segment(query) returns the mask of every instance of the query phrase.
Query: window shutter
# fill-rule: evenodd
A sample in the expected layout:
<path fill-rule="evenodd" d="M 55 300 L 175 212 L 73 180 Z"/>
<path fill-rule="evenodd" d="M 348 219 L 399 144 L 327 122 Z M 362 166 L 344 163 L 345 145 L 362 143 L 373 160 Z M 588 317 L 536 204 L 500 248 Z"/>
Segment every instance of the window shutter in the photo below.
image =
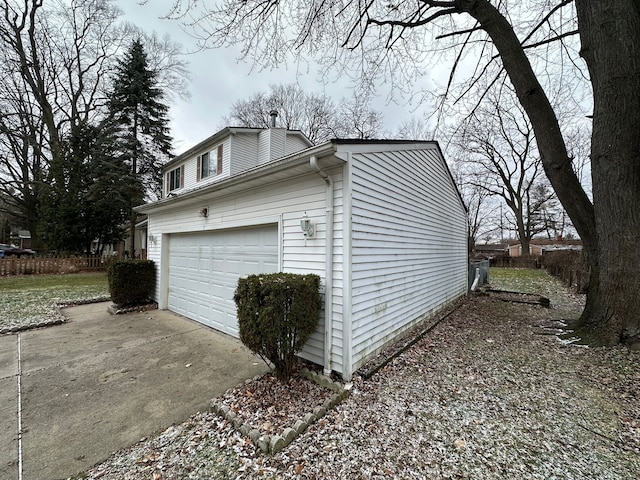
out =
<path fill-rule="evenodd" d="M 166 173 L 165 188 L 165 197 L 166 197 L 170 190 L 170 173 L 168 172 Z"/>
<path fill-rule="evenodd" d="M 221 175 L 222 171 L 223 163 L 222 164 L 223 156 L 223 146 L 222 144 L 218 146 L 217 153 L 217 169 L 216 173 Z"/>
<path fill-rule="evenodd" d="M 202 177 L 201 175 L 202 169 L 202 157 L 201 155 L 197 157 L 197 181 L 200 181 Z"/>
<path fill-rule="evenodd" d="M 185 187 L 184 186 L 184 166 L 180 166 L 182 167 L 179 167 L 180 171 L 180 183 L 179 188 Z"/>

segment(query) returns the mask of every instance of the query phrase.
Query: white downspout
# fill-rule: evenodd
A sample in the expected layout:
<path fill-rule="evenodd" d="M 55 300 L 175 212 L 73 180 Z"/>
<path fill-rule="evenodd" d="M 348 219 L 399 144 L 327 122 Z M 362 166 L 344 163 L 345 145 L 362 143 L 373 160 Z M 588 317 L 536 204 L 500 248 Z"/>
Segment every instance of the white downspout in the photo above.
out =
<path fill-rule="evenodd" d="M 475 291 L 476 287 L 477 288 L 480 278 L 480 269 L 481 268 L 477 267 L 476 268 L 475 278 L 470 289 L 471 291 Z"/>
<path fill-rule="evenodd" d="M 333 182 L 330 176 L 325 172 L 321 168 L 318 164 L 316 156 L 310 156 L 310 165 L 326 183 L 326 234 L 325 273 L 325 303 L 324 307 L 325 311 L 324 360 L 324 374 L 329 376 L 332 370 L 331 365 L 332 341 L 332 312 L 333 256 L 333 237 L 334 189 Z"/>

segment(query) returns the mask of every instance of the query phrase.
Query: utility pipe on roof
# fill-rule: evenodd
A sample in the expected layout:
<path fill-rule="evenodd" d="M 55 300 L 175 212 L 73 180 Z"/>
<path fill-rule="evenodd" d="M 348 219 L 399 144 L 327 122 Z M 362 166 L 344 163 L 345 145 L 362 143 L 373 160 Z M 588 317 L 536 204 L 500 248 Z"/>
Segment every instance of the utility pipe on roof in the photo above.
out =
<path fill-rule="evenodd" d="M 325 242 L 326 246 L 325 261 L 325 303 L 324 308 L 325 312 L 324 357 L 324 374 L 329 376 L 332 370 L 331 366 L 332 342 L 332 313 L 333 255 L 333 239 L 334 187 L 333 182 L 330 176 L 318 165 L 318 161 L 316 156 L 310 156 L 310 165 L 315 171 L 326 183 L 326 237 Z"/>

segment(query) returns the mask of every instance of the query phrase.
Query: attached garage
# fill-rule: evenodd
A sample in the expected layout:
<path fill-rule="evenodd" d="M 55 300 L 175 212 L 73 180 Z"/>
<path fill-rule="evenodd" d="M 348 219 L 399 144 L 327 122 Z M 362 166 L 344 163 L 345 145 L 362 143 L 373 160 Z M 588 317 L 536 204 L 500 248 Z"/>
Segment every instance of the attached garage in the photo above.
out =
<path fill-rule="evenodd" d="M 136 209 L 148 215 L 148 258 L 156 262 L 158 277 L 156 297 L 160 309 L 169 309 L 233 336 L 239 335 L 233 296 L 239 277 L 256 273 L 313 273 L 321 276 L 324 307 L 317 329 L 300 352 L 300 357 L 324 366 L 324 373 L 339 372 L 347 381 L 363 363 L 399 335 L 467 292 L 467 220 L 465 208 L 437 143 L 393 140 L 336 140 L 290 154 L 296 132 L 273 129 L 225 129 L 171 161 L 163 171 L 184 174 L 184 184 L 177 188 L 165 185 L 165 198 Z M 222 169 L 204 178 L 201 156 L 219 151 L 222 144 Z"/>
<path fill-rule="evenodd" d="M 233 298 L 238 279 L 242 276 L 259 273 L 278 272 L 278 225 L 266 225 L 257 227 L 193 233 L 173 234 L 169 236 L 168 306 L 171 310 L 233 336 L 239 337 L 235 305 Z"/>

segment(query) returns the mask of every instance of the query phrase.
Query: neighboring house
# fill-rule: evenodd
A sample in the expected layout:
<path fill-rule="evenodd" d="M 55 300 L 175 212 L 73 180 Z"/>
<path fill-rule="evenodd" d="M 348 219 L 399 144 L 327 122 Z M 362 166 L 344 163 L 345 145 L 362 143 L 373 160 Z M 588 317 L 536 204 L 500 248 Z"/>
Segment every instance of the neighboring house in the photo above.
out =
<path fill-rule="evenodd" d="M 118 246 L 117 254 L 122 257 L 147 259 L 147 246 L 148 242 L 147 235 L 147 228 L 148 220 L 146 216 L 139 216 L 135 226 L 135 250 L 132 255 L 131 248 L 131 240 L 129 227 L 129 223 L 126 223 L 123 227 L 125 231 L 125 238 Z"/>
<path fill-rule="evenodd" d="M 164 169 L 164 199 L 135 208 L 148 216 L 148 258 L 156 262 L 158 277 L 156 296 L 160 309 L 169 309 L 236 337 L 238 328 L 233 297 L 238 278 L 247 274 L 277 272 L 315 273 L 321 276 L 325 308 L 317 330 L 299 356 L 324 366 L 325 372 L 336 371 L 347 381 L 359 366 L 407 329 L 467 292 L 467 229 L 465 209 L 437 142 L 386 140 L 335 140 L 313 147 L 301 132 L 282 129 L 226 128 L 169 162 Z"/>
<path fill-rule="evenodd" d="M 122 224 L 121 227 L 125 233 L 123 241 L 113 244 L 101 245 L 98 239 L 93 240 L 91 244 L 91 253 L 100 253 L 99 250 L 101 251 L 103 257 L 117 256 L 121 258 L 138 258 L 145 259 L 147 252 L 147 219 L 146 215 L 139 215 L 135 227 L 135 252 L 131 256 L 131 244 L 129 232 L 129 223 Z"/>
<path fill-rule="evenodd" d="M 546 239 L 532 239 L 530 242 L 530 255 L 535 256 L 542 256 L 545 252 L 561 250 L 582 250 L 582 240 Z M 522 246 L 519 241 L 510 242 L 508 249 L 509 256 L 513 257 L 522 256 Z"/>
<path fill-rule="evenodd" d="M 19 243 L 19 247 L 22 249 L 30 249 L 31 247 L 31 234 L 29 230 L 19 230 L 18 233 Z"/>
<path fill-rule="evenodd" d="M 486 244 L 478 244 L 476 243 L 474 247 L 474 258 L 492 258 L 496 256 L 506 255 L 508 245 L 506 243 Z"/>

